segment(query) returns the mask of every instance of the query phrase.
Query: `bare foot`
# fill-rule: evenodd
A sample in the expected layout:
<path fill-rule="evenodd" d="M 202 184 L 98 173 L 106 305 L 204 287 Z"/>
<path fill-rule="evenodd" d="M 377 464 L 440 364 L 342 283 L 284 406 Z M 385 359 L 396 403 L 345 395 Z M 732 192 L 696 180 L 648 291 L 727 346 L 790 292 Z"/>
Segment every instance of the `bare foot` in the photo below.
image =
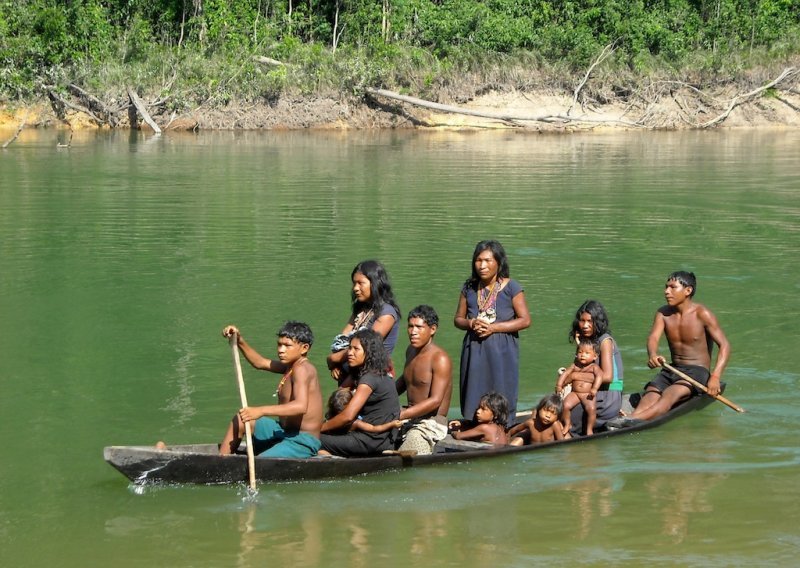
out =
<path fill-rule="evenodd" d="M 167 449 L 167 445 L 163 441 L 159 441 L 155 444 L 155 448 L 159 450 L 163 450 Z"/>

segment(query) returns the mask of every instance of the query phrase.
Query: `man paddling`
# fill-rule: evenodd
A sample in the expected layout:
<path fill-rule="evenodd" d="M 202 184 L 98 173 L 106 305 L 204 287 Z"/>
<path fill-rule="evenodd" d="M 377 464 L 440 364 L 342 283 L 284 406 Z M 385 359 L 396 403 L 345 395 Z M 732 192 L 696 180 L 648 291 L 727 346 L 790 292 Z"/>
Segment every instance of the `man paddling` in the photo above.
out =
<path fill-rule="evenodd" d="M 666 335 L 673 366 L 706 386 L 709 395 L 716 396 L 720 391 L 720 380 L 730 356 L 730 345 L 715 316 L 708 308 L 692 301 L 697 287 L 694 273 L 679 271 L 668 276 L 664 293 L 667 304 L 657 310 L 652 328 L 647 341 L 648 367 L 653 368 L 662 366 L 665 360 L 658 352 L 659 342 L 662 335 Z M 694 386 L 667 369 L 662 369 L 656 377 L 646 385 L 644 396 L 630 417 L 634 419 L 649 420 L 665 414 L 677 403 L 699 392 Z M 719 347 L 714 370 L 710 372 L 711 354 L 714 342 Z"/>
<path fill-rule="evenodd" d="M 223 329 L 223 336 L 229 337 L 235 334 L 238 338 L 238 347 L 252 367 L 283 375 L 273 396 L 277 398 L 277 404 L 255 407 L 241 408 L 233 418 L 220 446 L 220 454 L 230 454 L 237 451 L 244 432 L 244 422 L 254 421 L 253 442 L 255 453 L 263 457 L 303 458 L 315 456 L 320 447 L 319 435 L 323 419 L 323 403 L 316 369 L 306 357 L 313 342 L 313 333 L 307 324 L 289 320 L 277 332 L 277 361 L 263 357 L 244 340 L 236 327 L 230 324 Z M 270 416 L 278 417 L 279 421 L 273 420 Z"/>
<path fill-rule="evenodd" d="M 413 451 L 419 454 L 431 454 L 435 443 L 447 435 L 447 418 L 452 390 L 452 366 L 450 358 L 444 349 L 434 343 L 434 337 L 438 327 L 439 318 L 435 310 L 429 305 L 420 305 L 411 310 L 408 316 L 407 330 L 410 344 L 406 351 L 406 359 L 403 372 L 396 382 L 397 394 L 407 393 L 408 405 L 401 410 L 400 420 L 409 420 L 402 432 L 402 442 L 398 451 Z"/>

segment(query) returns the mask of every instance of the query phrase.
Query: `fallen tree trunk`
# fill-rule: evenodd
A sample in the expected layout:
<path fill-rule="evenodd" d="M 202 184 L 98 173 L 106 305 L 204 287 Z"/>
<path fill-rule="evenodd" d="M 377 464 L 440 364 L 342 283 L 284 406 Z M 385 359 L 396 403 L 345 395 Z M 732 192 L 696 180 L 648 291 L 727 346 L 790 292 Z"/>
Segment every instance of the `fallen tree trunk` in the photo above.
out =
<path fill-rule="evenodd" d="M 442 112 L 467 115 L 513 123 L 518 122 L 536 122 L 568 124 L 573 123 L 606 124 L 613 123 L 638 128 L 643 127 L 640 124 L 619 119 L 595 119 L 584 117 L 574 117 L 558 114 L 536 115 L 514 115 L 481 111 L 436 103 L 417 98 L 399 94 L 391 91 L 381 89 L 367 88 L 366 93 L 372 96 L 379 96 L 425 108 Z"/>
<path fill-rule="evenodd" d="M 770 89 L 778 85 L 788 78 L 792 78 L 800 73 L 800 70 L 790 67 L 785 69 L 777 78 L 763 86 L 744 94 L 738 95 L 730 101 L 726 110 L 721 114 L 713 119 L 698 125 L 701 128 L 707 128 L 712 127 L 722 122 L 730 116 L 731 112 L 738 106 L 755 98 Z"/>
<path fill-rule="evenodd" d="M 26 112 L 26 114 L 16 131 L 12 138 L 6 141 L 2 146 L 3 150 L 6 148 L 17 139 L 24 127 L 27 121 L 28 115 Z"/>
<path fill-rule="evenodd" d="M 119 121 L 115 113 L 101 100 L 73 83 L 70 83 L 67 87 L 69 91 L 83 103 L 87 108 L 91 110 L 113 128 L 116 127 Z"/>
<path fill-rule="evenodd" d="M 141 115 L 144 121 L 153 129 L 156 134 L 161 134 L 161 129 L 149 114 L 144 103 L 132 87 L 128 87 L 127 91 L 132 105 Z M 135 128 L 134 121 L 135 117 L 135 113 L 132 114 L 131 128 Z"/>

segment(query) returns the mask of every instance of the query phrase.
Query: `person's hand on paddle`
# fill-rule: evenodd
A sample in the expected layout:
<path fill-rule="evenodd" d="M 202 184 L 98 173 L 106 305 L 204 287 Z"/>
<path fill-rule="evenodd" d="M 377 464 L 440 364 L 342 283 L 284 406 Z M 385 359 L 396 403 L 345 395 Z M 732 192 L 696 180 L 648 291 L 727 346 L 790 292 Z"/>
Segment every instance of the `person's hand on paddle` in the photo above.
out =
<path fill-rule="evenodd" d="M 241 408 L 238 412 L 239 417 L 244 423 L 257 420 L 257 419 L 263 417 L 256 407 L 244 407 L 246 408 Z"/>
<path fill-rule="evenodd" d="M 662 367 L 665 361 L 664 357 L 659 355 L 655 355 L 650 357 L 648 361 L 648 367 L 652 369 L 653 368 Z"/>
<path fill-rule="evenodd" d="M 707 391 L 710 396 L 715 397 L 719 394 L 721 389 L 720 384 L 720 379 L 719 375 L 712 373 L 709 378 L 707 384 Z"/>
<path fill-rule="evenodd" d="M 222 333 L 223 337 L 228 338 L 235 334 L 240 336 L 240 332 L 236 326 L 232 325 L 229 325 L 224 327 Z"/>

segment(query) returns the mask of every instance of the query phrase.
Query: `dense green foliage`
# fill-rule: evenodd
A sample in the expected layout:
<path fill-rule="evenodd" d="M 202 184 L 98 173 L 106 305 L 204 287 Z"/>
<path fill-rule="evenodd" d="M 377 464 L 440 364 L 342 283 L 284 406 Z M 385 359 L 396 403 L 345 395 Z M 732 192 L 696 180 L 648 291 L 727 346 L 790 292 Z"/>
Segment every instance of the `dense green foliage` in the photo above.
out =
<path fill-rule="evenodd" d="M 688 63 L 720 69 L 732 60 L 741 61 L 754 53 L 782 58 L 800 51 L 800 0 L 247 0 L 0 0 L 0 98 L 18 99 L 33 95 L 41 85 L 80 80 L 100 86 L 112 81 L 137 81 L 149 86 L 169 84 L 172 75 L 182 84 L 205 89 L 209 97 L 272 96 L 290 84 L 301 91 L 321 88 L 357 89 L 361 85 L 409 81 L 403 70 L 425 69 L 423 82 L 442 69 L 457 63 L 525 53 L 543 61 L 581 68 L 590 63 L 606 44 L 615 44 L 617 64 L 642 72 L 651 67 L 679 67 Z M 249 56 L 262 55 L 292 63 L 295 70 L 259 68 Z"/>

